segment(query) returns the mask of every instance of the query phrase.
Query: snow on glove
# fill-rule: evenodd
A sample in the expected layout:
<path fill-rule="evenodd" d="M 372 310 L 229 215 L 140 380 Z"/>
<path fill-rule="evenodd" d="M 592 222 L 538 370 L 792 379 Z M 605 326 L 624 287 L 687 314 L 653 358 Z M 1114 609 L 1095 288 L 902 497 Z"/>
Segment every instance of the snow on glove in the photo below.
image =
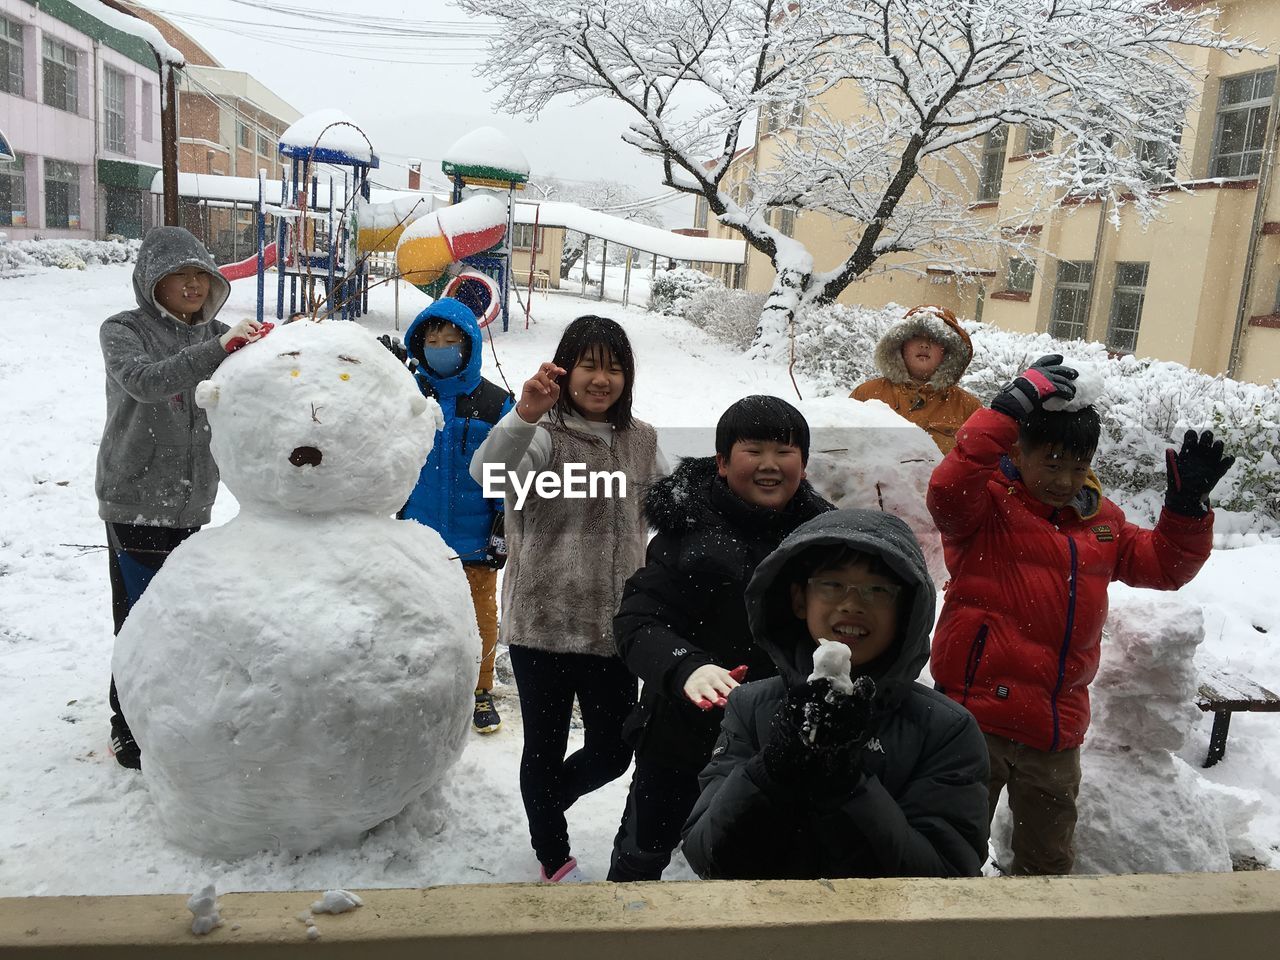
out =
<path fill-rule="evenodd" d="M 1167 490 L 1165 504 L 1168 509 L 1176 513 L 1195 518 L 1203 517 L 1208 511 L 1207 499 L 1210 492 L 1235 462 L 1235 457 L 1224 455 L 1223 441 L 1214 441 L 1212 432 L 1207 430 L 1198 435 L 1194 430 L 1187 430 L 1181 449 L 1176 452 L 1171 448 L 1166 451 Z"/>
<path fill-rule="evenodd" d="M 1063 365 L 1063 355 L 1054 354 L 1041 357 L 1027 370 L 1004 388 L 991 402 L 990 407 L 1020 422 L 1034 411 L 1041 408 L 1045 401 L 1053 397 L 1069 400 L 1075 395 L 1075 380 L 1079 374 L 1074 368 Z"/>
<path fill-rule="evenodd" d="M 865 676 L 855 680 L 853 694 L 846 696 L 834 692 L 828 679 L 822 678 L 791 688 L 772 721 L 770 737 L 762 752 L 763 762 L 771 777 L 780 783 L 794 784 L 811 793 L 849 791 L 859 776 L 861 750 L 870 736 L 874 682 Z"/>
<path fill-rule="evenodd" d="M 393 354 L 399 362 L 404 363 L 408 360 L 408 354 L 407 350 L 399 339 L 390 335 L 381 335 L 377 339 L 387 350 Z"/>

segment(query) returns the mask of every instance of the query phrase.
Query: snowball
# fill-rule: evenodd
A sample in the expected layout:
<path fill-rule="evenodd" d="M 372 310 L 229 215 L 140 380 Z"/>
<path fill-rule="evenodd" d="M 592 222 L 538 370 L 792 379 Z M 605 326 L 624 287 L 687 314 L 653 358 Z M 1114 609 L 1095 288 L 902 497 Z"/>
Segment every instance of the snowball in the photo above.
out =
<path fill-rule="evenodd" d="M 363 902 L 359 895 L 340 889 L 325 891 L 321 900 L 312 903 L 311 912 L 316 913 L 341 914 L 362 906 Z"/>
<path fill-rule="evenodd" d="M 187 902 L 187 908 L 193 915 L 191 927 L 193 933 L 197 935 L 205 935 L 222 923 L 217 907 L 215 884 L 208 884 L 199 892 L 190 896 Z"/>
<path fill-rule="evenodd" d="M 845 644 L 821 638 L 813 656 L 813 671 L 807 679 L 811 681 L 822 679 L 829 680 L 833 691 L 845 695 L 850 695 L 853 691 L 853 685 L 850 678 L 851 651 Z"/>
<path fill-rule="evenodd" d="M 940 537 L 924 502 L 930 475 L 943 456 L 928 433 L 901 417 L 881 401 L 862 402 L 845 397 L 830 397 L 796 404 L 811 427 L 810 455 L 805 474 L 819 493 L 838 507 L 876 510 L 895 515 L 909 525 L 923 549 L 931 578 L 940 585 L 947 579 Z"/>
<path fill-rule="evenodd" d="M 238 857 L 266 849 L 300 854 L 332 842 L 350 842 L 437 784 L 460 755 L 469 722 L 480 641 L 464 572 L 438 534 L 424 525 L 390 518 L 413 487 L 439 424 L 438 407 L 421 396 L 409 375 L 373 337 L 353 323 L 290 323 L 228 358 L 197 394 L 209 414 L 214 455 L 242 510 L 230 523 L 198 532 L 174 551 L 131 613 L 115 644 L 113 667 L 121 702 L 142 750 L 150 793 L 167 837 L 212 857 Z"/>
<path fill-rule="evenodd" d="M 1045 401 L 1044 408 L 1049 411 L 1062 411 L 1075 412 L 1094 404 L 1102 397 L 1104 390 L 1104 382 L 1102 370 L 1094 364 L 1065 359 L 1063 365 L 1076 370 L 1078 375 L 1075 381 L 1076 392 L 1070 400 L 1052 397 Z"/>

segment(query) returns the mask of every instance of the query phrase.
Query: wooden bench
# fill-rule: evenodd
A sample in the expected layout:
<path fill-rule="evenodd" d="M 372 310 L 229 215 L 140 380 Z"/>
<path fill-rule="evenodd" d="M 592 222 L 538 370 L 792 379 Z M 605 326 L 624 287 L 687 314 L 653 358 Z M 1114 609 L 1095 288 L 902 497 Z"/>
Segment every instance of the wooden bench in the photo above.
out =
<path fill-rule="evenodd" d="M 1207 768 L 1216 764 L 1225 754 L 1231 714 L 1237 711 L 1264 712 L 1280 712 L 1280 696 L 1247 677 L 1223 668 L 1212 673 L 1200 685 L 1195 704 L 1204 712 L 1213 712 L 1215 717 L 1212 729 L 1209 748 L 1203 767 Z"/>
<path fill-rule="evenodd" d="M 532 272 L 532 284 L 534 291 L 547 292 L 550 287 L 550 274 L 544 271 L 537 270 Z M 525 289 L 529 287 L 530 273 L 527 269 L 523 271 L 514 271 L 513 279 L 518 287 Z"/>

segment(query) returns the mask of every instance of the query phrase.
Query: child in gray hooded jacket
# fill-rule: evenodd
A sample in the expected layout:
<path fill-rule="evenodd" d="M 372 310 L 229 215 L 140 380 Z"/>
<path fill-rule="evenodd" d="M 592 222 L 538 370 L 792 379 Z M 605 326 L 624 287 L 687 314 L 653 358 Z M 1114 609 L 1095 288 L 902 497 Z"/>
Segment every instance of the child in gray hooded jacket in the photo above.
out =
<path fill-rule="evenodd" d="M 159 227 L 149 232 L 141 245 L 132 280 L 137 307 L 109 317 L 99 330 L 106 375 L 106 420 L 98 453 L 95 485 L 100 515 L 107 528 L 114 628 L 116 634 L 155 573 L 176 546 L 209 521 L 218 483 L 218 472 L 209 450 L 209 430 L 205 413 L 194 404 L 194 387 L 213 373 L 229 352 L 262 336 L 269 327 L 249 318 L 229 327 L 213 319 L 230 295 L 230 287 L 197 237 L 180 227 Z M 140 752 L 121 713 L 113 679 L 110 691 L 112 719 L 111 751 L 122 766 L 140 769 Z"/>

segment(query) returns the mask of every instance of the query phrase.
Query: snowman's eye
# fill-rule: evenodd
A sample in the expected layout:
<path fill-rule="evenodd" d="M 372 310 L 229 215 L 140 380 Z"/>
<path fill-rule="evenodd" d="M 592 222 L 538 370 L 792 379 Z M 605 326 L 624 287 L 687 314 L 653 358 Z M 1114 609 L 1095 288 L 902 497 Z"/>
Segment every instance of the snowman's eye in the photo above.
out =
<path fill-rule="evenodd" d="M 290 371 L 291 377 L 296 377 L 300 376 L 300 370 L 296 369 L 293 369 Z"/>
<path fill-rule="evenodd" d="M 351 377 L 349 373 L 340 373 L 340 379 L 343 381 L 349 381 Z"/>

